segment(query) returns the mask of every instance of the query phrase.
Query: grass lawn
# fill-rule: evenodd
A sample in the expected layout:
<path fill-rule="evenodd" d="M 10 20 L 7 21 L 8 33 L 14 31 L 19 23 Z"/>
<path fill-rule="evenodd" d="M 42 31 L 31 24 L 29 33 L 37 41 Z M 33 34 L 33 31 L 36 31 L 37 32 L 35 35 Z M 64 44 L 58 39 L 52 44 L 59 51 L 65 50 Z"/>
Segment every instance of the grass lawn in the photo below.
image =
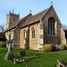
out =
<path fill-rule="evenodd" d="M 33 59 L 26 62 L 24 62 L 17 64 L 13 64 L 13 62 L 8 60 L 9 61 L 4 60 L 4 58 L 3 58 L 5 55 L 7 51 L 7 49 L 5 48 L 0 48 L 0 67 L 26 67 L 27 64 L 29 67 L 55 67 L 56 63 L 57 63 L 57 59 L 64 59 L 62 60 L 67 61 L 67 51 L 51 52 L 49 53 L 42 53 L 38 54 L 37 51 L 31 50 L 25 50 L 27 55 L 30 55 L 28 56 L 33 55 L 39 55 L 41 57 L 39 58 Z M 18 56 L 18 51 L 22 49 L 18 48 L 14 48 L 13 51 L 14 55 L 17 56 Z"/>

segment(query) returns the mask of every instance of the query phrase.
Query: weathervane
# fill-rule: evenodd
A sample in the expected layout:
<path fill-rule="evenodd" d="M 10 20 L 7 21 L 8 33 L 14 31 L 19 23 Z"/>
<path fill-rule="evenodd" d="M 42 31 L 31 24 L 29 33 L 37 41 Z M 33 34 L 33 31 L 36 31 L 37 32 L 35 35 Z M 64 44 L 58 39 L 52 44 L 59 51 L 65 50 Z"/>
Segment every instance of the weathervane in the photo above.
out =
<path fill-rule="evenodd" d="M 51 5 L 53 5 L 53 2 L 51 2 Z"/>
<path fill-rule="evenodd" d="M 32 13 L 31 9 L 30 12 L 31 13 Z"/>

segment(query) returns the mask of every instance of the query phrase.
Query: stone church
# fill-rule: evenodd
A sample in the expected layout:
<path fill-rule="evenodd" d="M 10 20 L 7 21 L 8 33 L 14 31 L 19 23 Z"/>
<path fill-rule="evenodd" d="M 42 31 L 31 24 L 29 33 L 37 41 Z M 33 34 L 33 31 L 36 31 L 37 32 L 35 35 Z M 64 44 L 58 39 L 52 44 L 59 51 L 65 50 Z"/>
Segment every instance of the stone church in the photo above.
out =
<path fill-rule="evenodd" d="M 44 44 L 55 44 L 53 45 L 60 44 L 58 45 L 62 44 L 66 44 L 65 34 L 62 28 L 62 25 L 59 19 L 53 6 L 52 4 L 50 7 L 34 15 L 33 15 L 30 13 L 26 16 L 20 19 L 19 20 L 19 15 L 12 13 L 14 12 L 9 12 L 9 14 L 7 14 L 6 19 L 6 32 L 5 30 L 6 39 L 13 39 L 13 46 L 17 46 L 21 48 L 28 49 L 38 50 L 39 49 L 42 47 L 43 47 Z"/>

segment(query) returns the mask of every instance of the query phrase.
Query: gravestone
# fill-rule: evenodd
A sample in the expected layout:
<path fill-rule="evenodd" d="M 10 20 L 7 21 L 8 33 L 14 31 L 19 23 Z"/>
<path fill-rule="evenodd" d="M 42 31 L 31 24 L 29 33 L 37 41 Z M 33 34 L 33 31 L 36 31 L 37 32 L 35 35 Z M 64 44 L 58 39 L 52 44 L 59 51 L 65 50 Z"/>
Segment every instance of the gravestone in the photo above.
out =
<path fill-rule="evenodd" d="M 11 39 L 7 40 L 8 50 L 8 51 L 4 58 L 6 59 L 4 60 L 13 60 L 14 56 L 12 53 L 12 41 L 14 40 L 9 40 Z"/>
<path fill-rule="evenodd" d="M 21 57 L 25 56 L 25 51 L 21 50 L 18 52 L 19 57 Z"/>
<path fill-rule="evenodd" d="M 57 67 L 67 67 L 67 63 L 63 60 L 61 59 L 59 60 L 58 58 L 57 63 L 58 61 Z"/>

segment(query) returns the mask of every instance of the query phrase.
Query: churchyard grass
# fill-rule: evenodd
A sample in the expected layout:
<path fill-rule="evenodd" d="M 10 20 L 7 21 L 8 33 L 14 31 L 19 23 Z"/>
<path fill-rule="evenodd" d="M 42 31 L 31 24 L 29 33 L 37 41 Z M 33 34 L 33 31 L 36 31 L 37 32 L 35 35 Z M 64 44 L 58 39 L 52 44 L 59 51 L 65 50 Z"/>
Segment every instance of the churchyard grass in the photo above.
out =
<path fill-rule="evenodd" d="M 30 56 L 34 55 L 39 56 L 41 57 L 33 59 L 32 60 L 28 60 L 28 61 L 17 64 L 13 64 L 13 62 L 9 60 L 8 61 L 4 60 L 4 57 L 7 52 L 7 48 L 0 48 L 0 67 L 26 67 L 28 64 L 28 67 L 55 67 L 55 66 L 57 63 L 57 59 L 62 59 L 67 62 L 67 50 L 63 51 L 52 52 L 44 53 L 38 53 L 38 52 L 34 50 L 30 50 L 26 49 L 26 51 L 25 49 L 26 55 Z M 19 48 L 14 48 L 12 51 L 15 56 L 18 56 L 18 51 L 23 49 Z"/>

